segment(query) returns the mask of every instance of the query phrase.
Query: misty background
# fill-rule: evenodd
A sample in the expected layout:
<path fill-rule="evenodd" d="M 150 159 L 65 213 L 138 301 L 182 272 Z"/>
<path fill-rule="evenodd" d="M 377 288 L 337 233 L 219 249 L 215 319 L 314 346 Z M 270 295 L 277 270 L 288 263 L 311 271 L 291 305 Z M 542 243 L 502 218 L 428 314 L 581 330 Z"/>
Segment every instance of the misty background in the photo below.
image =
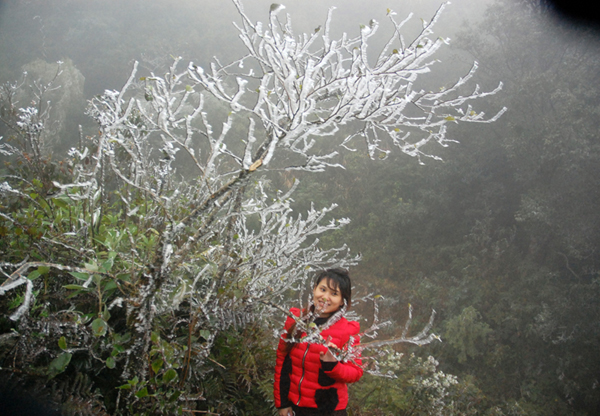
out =
<path fill-rule="evenodd" d="M 371 161 L 364 154 L 348 153 L 341 156 L 347 169 L 330 171 L 321 175 L 295 174 L 303 183 L 295 197 L 300 212 L 314 201 L 318 206 L 338 202 L 337 217 L 350 217 L 352 223 L 323 242 L 332 246 L 347 242 L 354 252 L 362 252 L 363 262 L 351 272 L 357 290 L 386 295 L 385 312 L 400 323 L 406 318 L 406 305 L 411 302 L 421 322 L 427 321 L 431 308 L 437 311 L 435 330 L 444 342 L 418 349 L 419 356 L 435 355 L 443 371 L 465 380 L 465 397 L 473 398 L 484 414 L 589 415 L 600 414 L 600 251 L 600 148 L 599 144 L 600 38 L 591 28 L 560 21 L 542 0 L 456 0 L 448 5 L 434 31 L 438 36 L 451 38 L 450 45 L 437 54 L 439 61 L 423 84 L 442 85 L 469 71 L 474 60 L 480 64 L 476 80 L 487 91 L 503 81 L 504 89 L 484 103 L 490 114 L 505 106 L 510 110 L 492 125 L 457 125 L 448 135 L 460 143 L 434 151 L 443 161 L 426 160 L 424 165 L 406 155 L 393 155 L 384 161 Z M 94 134 L 94 123 L 84 115 L 87 100 L 107 89 L 119 89 L 128 77 L 135 59 L 146 72 L 162 73 L 176 55 L 206 68 L 215 55 L 223 63 L 240 56 L 244 51 L 232 22 L 240 20 L 233 3 L 221 0 L 151 0 L 25 0 L 0 2 L 0 82 L 17 80 L 24 71 L 44 77 L 51 76 L 56 61 L 64 61 L 63 88 L 54 99 L 58 120 L 53 150 L 58 160 L 79 139 L 78 124 L 83 126 L 85 134 Z M 430 19 L 442 2 L 436 1 L 337 1 L 291 0 L 284 3 L 297 33 L 311 33 L 324 22 L 329 8 L 335 6 L 332 33 L 356 33 L 373 18 L 381 22 L 379 38 L 385 40 L 387 8 L 397 11 L 399 19 L 411 12 L 417 17 L 406 28 L 407 32 L 419 30 L 419 18 Z M 266 21 L 272 1 L 245 1 L 246 12 L 254 21 Z M 365 389 L 355 391 L 356 404 L 366 406 L 375 396 Z M 271 179 L 284 188 L 292 176 L 280 173 Z"/>

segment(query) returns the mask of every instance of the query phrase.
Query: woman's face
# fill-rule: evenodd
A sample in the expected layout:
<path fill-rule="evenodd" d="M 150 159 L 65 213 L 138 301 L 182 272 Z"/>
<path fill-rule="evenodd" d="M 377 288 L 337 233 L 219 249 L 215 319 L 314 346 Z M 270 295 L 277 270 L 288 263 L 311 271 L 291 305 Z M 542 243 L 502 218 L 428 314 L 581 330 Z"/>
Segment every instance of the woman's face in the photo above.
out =
<path fill-rule="evenodd" d="M 343 299 L 338 287 L 332 287 L 328 284 L 335 284 L 326 278 L 320 281 L 313 290 L 313 300 L 316 311 L 321 317 L 327 317 L 339 310 L 343 303 Z"/>

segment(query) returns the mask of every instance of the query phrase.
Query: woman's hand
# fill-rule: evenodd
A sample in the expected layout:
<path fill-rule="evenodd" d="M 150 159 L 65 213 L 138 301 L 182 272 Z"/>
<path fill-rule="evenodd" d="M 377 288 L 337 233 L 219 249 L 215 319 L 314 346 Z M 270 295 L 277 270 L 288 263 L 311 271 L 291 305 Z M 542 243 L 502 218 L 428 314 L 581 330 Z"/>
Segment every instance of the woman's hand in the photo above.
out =
<path fill-rule="evenodd" d="M 320 360 L 324 362 L 336 362 L 338 361 L 336 357 L 332 354 L 329 348 L 328 348 L 326 353 L 322 352 L 320 352 Z M 333 343 L 329 341 L 328 346 L 329 347 L 336 348 L 337 350 L 337 346 Z"/>
<path fill-rule="evenodd" d="M 287 408 L 279 409 L 278 412 L 279 416 L 293 416 L 293 412 L 291 407 L 289 407 Z"/>

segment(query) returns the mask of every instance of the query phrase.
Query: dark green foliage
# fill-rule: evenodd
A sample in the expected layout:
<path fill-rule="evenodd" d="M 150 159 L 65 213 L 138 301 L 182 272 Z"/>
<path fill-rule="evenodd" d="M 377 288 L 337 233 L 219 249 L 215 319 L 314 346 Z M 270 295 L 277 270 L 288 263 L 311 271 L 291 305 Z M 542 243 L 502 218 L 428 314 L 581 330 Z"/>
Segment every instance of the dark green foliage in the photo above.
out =
<path fill-rule="evenodd" d="M 380 361 L 381 370 L 389 377 L 375 377 L 368 374 L 364 376 L 359 383 L 351 387 L 352 402 L 349 413 L 353 416 L 369 415 L 380 416 L 439 415 L 475 415 L 483 413 L 485 398 L 482 393 L 469 381 L 460 381 L 454 376 L 438 370 L 438 363 L 433 357 L 421 358 L 411 354 L 407 356 L 389 351 L 387 356 Z"/>
<path fill-rule="evenodd" d="M 71 161 L 56 161 L 31 147 L 42 136 L 32 137 L 15 127 L 15 133 L 6 139 L 15 150 L 0 171 L 3 189 L 0 204 L 0 261 L 6 273 L 1 282 L 5 285 L 21 272 L 33 288 L 30 294 L 27 283 L 0 296 L 0 365 L 3 375 L 26 394 L 37 394 L 49 408 L 60 408 L 65 416 L 116 414 L 138 415 L 179 414 L 192 410 L 214 408 L 229 414 L 267 414 L 273 409 L 266 398 L 266 381 L 271 378 L 272 348 L 271 322 L 258 322 L 237 328 L 240 318 L 216 324 L 203 321 L 203 311 L 185 302 L 177 315 L 172 312 L 161 314 L 149 324 L 148 350 L 143 352 L 146 359 L 137 367 L 129 364 L 137 358 L 132 352 L 140 341 L 138 322 L 127 312 L 136 307 L 135 300 L 156 257 L 160 225 L 149 217 L 158 209 L 155 203 L 113 181 L 94 200 L 73 198 L 70 191 L 57 194 L 54 182 L 68 182 L 75 166 Z M 137 207 L 134 215 L 127 215 L 119 193 L 129 193 Z M 224 286 L 220 291 L 224 302 L 233 302 L 236 288 Z M 17 115 L 5 114 L 2 121 L 13 127 L 17 126 Z M 172 215 L 185 216 L 191 209 L 183 203 Z M 176 286 L 162 302 L 169 303 L 179 291 Z M 214 333 L 220 333 L 217 344 L 213 346 Z M 99 208 L 92 208 L 94 201 L 99 203 Z M 161 303 L 153 308 L 166 308 Z"/>
<path fill-rule="evenodd" d="M 134 221 L 121 221 L 119 204 L 106 207 L 94 232 L 65 236 L 65 231 L 74 229 L 80 217 L 86 213 L 86 202 L 47 197 L 44 182 L 36 179 L 26 180 L 31 165 L 24 161 L 23 178 L 11 183 L 13 190 L 18 190 L 14 197 L 2 201 L 2 213 L 12 213 L 16 222 L 2 221 L 0 251 L 3 262 L 24 259 L 58 263 L 80 270 L 67 273 L 45 266 L 31 269 L 27 277 L 36 284 L 35 300 L 27 318 L 14 323 L 7 318 L 24 302 L 24 290 L 14 291 L 0 298 L 2 337 L 0 344 L 1 365 L 5 373 L 31 390 L 33 383 L 46 393 L 48 403 L 61 403 L 64 415 L 137 414 L 182 414 L 183 409 L 204 409 L 227 414 L 256 415 L 270 414 L 269 396 L 274 344 L 270 329 L 257 323 L 239 330 L 233 327 L 219 335 L 204 367 L 192 367 L 210 333 L 202 330 L 190 334 L 188 326 L 177 326 L 178 316 L 166 317 L 156 322 L 148 357 L 150 376 L 142 382 L 135 373 L 123 380 L 122 371 L 129 358 L 122 352 L 131 347 L 133 326 L 121 309 L 108 307 L 116 297 L 138 290 L 140 271 L 136 265 L 127 263 L 118 253 L 135 249 L 141 259 L 151 255 L 156 243 L 152 229 Z M 41 163 L 57 171 L 60 164 L 44 159 Z M 63 250 L 50 248 L 50 241 L 62 241 Z M 134 238 L 122 238 L 126 232 Z M 84 269 L 77 266 L 85 261 Z"/>
<path fill-rule="evenodd" d="M 258 325 L 252 325 L 240 330 L 233 329 L 223 334 L 216 340 L 213 352 L 209 358 L 211 364 L 205 375 L 200 380 L 206 399 L 201 408 L 216 413 L 261 416 L 272 416 L 273 386 L 272 376 L 275 358 L 274 344 L 270 335 L 261 330 Z"/>

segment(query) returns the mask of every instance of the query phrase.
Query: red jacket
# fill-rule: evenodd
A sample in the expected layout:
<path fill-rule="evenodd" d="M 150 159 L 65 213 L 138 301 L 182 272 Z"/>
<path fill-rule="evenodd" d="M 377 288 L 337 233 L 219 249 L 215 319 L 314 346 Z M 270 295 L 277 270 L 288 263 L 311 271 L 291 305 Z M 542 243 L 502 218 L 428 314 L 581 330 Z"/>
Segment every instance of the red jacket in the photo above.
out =
<path fill-rule="evenodd" d="M 356 360 L 356 364 L 351 362 L 323 363 L 320 359 L 320 352 L 326 352 L 326 347 L 321 345 L 304 343 L 295 344 L 290 352 L 286 355 L 286 342 L 280 339 L 277 351 L 274 388 L 275 404 L 278 409 L 294 405 L 307 408 L 316 408 L 331 412 L 337 410 L 346 409 L 348 401 L 348 390 L 346 384 L 358 381 L 363 373 L 360 359 Z M 329 336 L 332 342 L 339 347 L 343 347 L 349 340 L 350 336 L 357 336 L 360 331 L 359 323 L 342 318 L 337 322 L 320 333 L 326 340 Z M 285 325 L 286 332 L 293 325 L 294 320 L 288 316 Z M 293 307 L 290 311 L 296 316 L 300 316 L 301 310 Z"/>

